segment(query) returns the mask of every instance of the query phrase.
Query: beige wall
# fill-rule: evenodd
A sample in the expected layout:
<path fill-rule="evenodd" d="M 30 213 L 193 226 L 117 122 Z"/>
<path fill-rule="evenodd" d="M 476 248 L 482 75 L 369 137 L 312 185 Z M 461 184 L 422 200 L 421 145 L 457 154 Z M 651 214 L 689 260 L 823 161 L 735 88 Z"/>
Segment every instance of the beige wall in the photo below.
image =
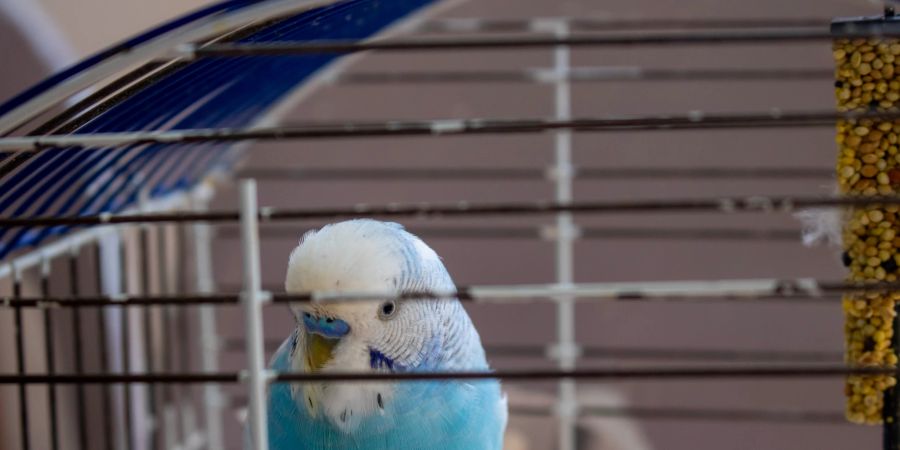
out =
<path fill-rule="evenodd" d="M 158 24 L 212 2 L 208 0 L 55 0 L 25 0 L 39 2 L 71 41 L 72 45 L 80 55 L 87 55 Z"/>

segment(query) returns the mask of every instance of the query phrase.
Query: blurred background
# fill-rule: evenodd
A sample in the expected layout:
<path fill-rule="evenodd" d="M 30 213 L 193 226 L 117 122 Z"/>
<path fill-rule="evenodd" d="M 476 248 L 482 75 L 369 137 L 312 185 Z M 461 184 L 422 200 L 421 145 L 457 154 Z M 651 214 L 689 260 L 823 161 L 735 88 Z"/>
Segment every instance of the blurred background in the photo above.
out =
<path fill-rule="evenodd" d="M 370 203 L 467 200 L 484 202 L 554 200 L 554 186 L 551 180 L 326 180 L 272 175 L 270 169 L 389 168 L 549 168 L 554 164 L 553 134 L 530 135 L 311 141 L 256 144 L 247 154 L 244 170 L 260 178 L 260 205 L 282 207 L 336 207 Z M 802 245 L 799 222 L 785 215 L 643 214 L 575 218 L 578 226 L 600 229 L 778 229 L 790 234 L 784 239 L 632 238 L 602 233 L 576 242 L 576 282 L 811 277 L 838 281 L 844 274 L 837 249 Z M 837 359 L 844 345 L 840 303 L 581 303 L 577 307 L 577 339 L 585 347 L 627 349 L 832 352 Z M 7 98 L 66 65 L 162 21 L 208 3 L 200 1 L 0 0 L 0 98 Z M 573 163 L 579 168 L 673 168 L 758 167 L 832 169 L 835 157 L 834 131 L 827 128 L 575 134 Z M 554 101 L 552 84 L 482 82 L 434 84 L 328 84 L 315 91 L 282 118 L 283 122 L 383 119 L 552 117 Z M 762 421 L 583 418 L 584 448 L 728 449 L 868 449 L 881 445 L 879 427 Z M 787 81 L 673 81 L 574 83 L 574 117 L 632 114 L 827 109 L 834 106 L 833 80 L 824 79 Z M 458 284 L 550 283 L 555 280 L 554 243 L 537 235 L 552 217 L 505 219 L 447 219 L 403 223 L 437 250 Z M 862 0 L 786 1 L 692 0 L 672 1 L 520 0 L 471 0 L 443 10 L 440 17 L 525 18 L 539 17 L 658 18 L 822 18 L 878 14 L 882 5 Z M 675 407 L 810 410 L 841 414 L 845 403 L 841 379 L 644 382 L 578 385 L 581 401 L 607 406 L 622 402 L 637 407 Z M 636 66 L 652 68 L 831 69 L 830 44 L 819 42 L 798 44 L 647 47 L 572 50 L 572 66 Z M 758 181 L 745 179 L 580 179 L 575 184 L 575 200 L 684 198 L 735 195 L 825 195 L 833 193 L 833 180 L 824 177 Z M 348 73 L 393 70 L 438 70 L 551 68 L 554 60 L 551 50 L 366 54 L 349 67 Z M 502 305 L 469 305 L 469 310 L 488 349 L 512 345 L 546 346 L 556 340 L 553 304 L 530 304 L 514 310 Z M 264 284 L 280 291 L 289 254 L 309 225 L 264 225 L 262 232 Z M 215 236 L 215 276 L 221 290 L 237 289 L 241 280 L 237 228 L 223 225 Z M 555 422 L 549 417 L 513 416 L 509 426 L 517 449 L 555 448 Z M 243 369 L 245 355 L 240 351 L 243 323 L 239 309 L 223 308 L 219 317 L 224 343 L 222 370 Z M 555 384 L 507 384 L 512 404 L 552 405 Z M 640 359 L 608 356 L 580 359 L 579 367 L 625 367 L 668 364 L 683 366 L 685 362 L 647 357 Z M 16 449 L 16 403 L 0 400 L 0 448 Z M 265 329 L 271 345 L 288 336 L 294 323 L 282 308 L 266 309 Z M 494 368 L 555 367 L 552 361 L 538 357 L 515 357 L 489 354 Z M 449 236 L 436 226 L 460 229 L 497 226 L 526 232 L 497 236 Z M 239 448 L 240 389 L 234 387 L 235 409 L 226 418 L 233 448 Z M 218 187 L 213 208 L 233 209 L 237 203 L 232 184 Z M 0 370 L 12 368 L 12 349 L 1 345 Z M 0 388 L 0 398 L 15 398 L 13 389 Z"/>

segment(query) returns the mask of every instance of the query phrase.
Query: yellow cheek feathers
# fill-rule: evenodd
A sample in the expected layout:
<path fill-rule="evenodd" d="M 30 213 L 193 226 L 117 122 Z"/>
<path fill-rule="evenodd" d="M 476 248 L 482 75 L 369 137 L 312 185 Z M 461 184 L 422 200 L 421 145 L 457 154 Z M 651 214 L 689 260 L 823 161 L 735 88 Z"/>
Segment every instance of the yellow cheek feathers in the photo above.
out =
<path fill-rule="evenodd" d="M 307 373 L 312 373 L 320 371 L 326 364 L 330 362 L 333 356 L 333 352 L 340 339 L 329 338 L 313 333 L 308 333 L 305 337 L 304 368 Z M 302 402 L 306 408 L 311 417 L 317 417 L 320 409 L 320 401 L 322 397 L 322 385 L 318 383 L 304 383 L 301 392 L 303 396 Z"/>
<path fill-rule="evenodd" d="M 340 339 L 330 339 L 317 334 L 308 334 L 306 337 L 305 362 L 306 372 L 316 372 L 322 369 L 332 358 L 334 349 Z"/>
<path fill-rule="evenodd" d="M 841 194 L 851 196 L 893 195 L 900 190 L 900 137 L 900 121 L 863 119 L 838 121 L 837 130 L 838 148 L 837 179 Z M 841 39 L 834 42 L 833 54 L 836 66 L 835 89 L 839 111 L 896 111 L 900 102 L 900 43 L 896 39 Z M 900 262 L 900 215 L 896 206 L 853 209 L 847 212 L 843 231 L 844 263 L 849 269 L 849 280 L 853 282 L 897 281 Z M 846 343 L 846 363 L 855 366 L 897 366 L 897 350 L 893 344 L 895 308 L 900 292 L 846 295 L 843 301 Z M 896 377 L 886 376 L 848 376 L 846 387 L 848 420 L 857 423 L 882 424 L 885 393 L 896 384 Z"/>

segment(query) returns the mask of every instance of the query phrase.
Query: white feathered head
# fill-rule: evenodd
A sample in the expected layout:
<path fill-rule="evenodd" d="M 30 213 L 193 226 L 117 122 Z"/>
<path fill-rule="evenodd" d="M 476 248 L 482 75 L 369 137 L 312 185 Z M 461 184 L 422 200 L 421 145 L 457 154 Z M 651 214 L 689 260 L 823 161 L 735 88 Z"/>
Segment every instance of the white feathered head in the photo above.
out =
<path fill-rule="evenodd" d="M 379 301 L 353 301 L 297 304 L 293 308 L 299 322 L 292 354 L 294 370 L 309 372 L 416 371 L 441 370 L 479 370 L 487 367 L 480 339 L 465 311 L 457 300 L 397 300 L 386 299 Z M 322 292 L 357 293 L 414 291 L 451 292 L 454 284 L 436 253 L 417 237 L 407 232 L 398 224 L 367 220 L 354 220 L 334 224 L 306 233 L 291 255 L 286 280 L 286 291 L 290 293 Z M 359 418 L 384 409 L 394 390 L 392 385 L 385 383 L 343 383 L 332 385 L 307 383 L 294 388 L 295 401 L 303 403 L 314 417 L 321 411 L 342 429 L 352 429 Z"/>
<path fill-rule="evenodd" d="M 295 305 L 294 309 L 306 344 L 305 369 L 310 371 L 325 370 L 336 367 L 341 370 L 372 369 L 397 369 L 422 370 L 436 365 L 461 364 L 445 353 L 449 345 L 467 344 L 474 330 L 465 312 L 457 300 L 423 300 L 395 301 L 387 299 L 383 301 L 352 301 Z M 328 225 L 317 231 L 308 232 L 291 255 L 286 280 L 286 291 L 290 293 L 313 292 L 342 292 L 353 293 L 415 291 L 448 292 L 454 288 L 453 282 L 436 253 L 417 237 L 407 232 L 399 224 L 362 219 Z"/>

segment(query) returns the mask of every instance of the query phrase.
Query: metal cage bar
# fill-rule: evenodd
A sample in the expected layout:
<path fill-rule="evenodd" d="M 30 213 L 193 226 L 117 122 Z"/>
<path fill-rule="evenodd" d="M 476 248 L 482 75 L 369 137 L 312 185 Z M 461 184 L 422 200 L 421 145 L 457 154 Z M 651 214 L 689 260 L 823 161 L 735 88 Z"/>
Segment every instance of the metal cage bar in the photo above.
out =
<path fill-rule="evenodd" d="M 556 297 L 557 330 L 556 357 L 560 370 L 573 370 L 576 364 L 575 319 L 575 303 L 571 297 L 561 296 Z M 555 255 L 556 279 L 560 286 L 571 286 L 574 282 L 574 242 L 575 228 L 571 212 L 560 211 L 556 216 Z M 555 198 L 558 203 L 564 204 L 573 202 L 572 157 L 573 136 L 571 130 L 563 129 L 554 131 L 555 159 L 555 166 L 553 175 L 555 180 Z M 560 450 L 575 450 L 577 446 L 576 422 L 577 412 L 577 398 L 574 380 L 561 380 L 558 387 L 558 445 Z M 554 118 L 559 121 L 571 121 L 572 111 L 571 86 L 564 76 L 569 71 L 571 63 L 571 52 L 569 46 L 561 45 L 553 49 L 554 70 L 559 79 L 554 83 Z M 561 40 L 568 38 L 570 32 L 567 22 L 558 22 L 553 24 L 554 35 Z"/>
<path fill-rule="evenodd" d="M 53 315 L 50 309 L 43 310 L 43 320 L 45 349 L 45 363 L 49 374 L 56 374 L 56 348 Z M 59 434 L 58 407 L 57 386 L 48 386 L 48 419 L 49 425 L 51 450 L 56 450 L 60 449 Z M 40 277 L 40 296 L 45 297 L 50 296 L 50 281 L 51 267 L 49 259 L 45 258 L 41 258 L 39 269 Z"/>
<path fill-rule="evenodd" d="M 29 420 L 29 405 L 26 385 L 20 383 L 17 389 L 20 426 L 20 440 L 23 450 L 31 450 L 31 442 Z M 16 369 L 17 373 L 24 376 L 26 374 L 25 357 L 25 345 L 23 333 L 23 312 L 21 306 L 14 308 L 14 336 L 16 360 Z M 11 270 L 13 274 L 12 283 L 13 297 L 18 298 L 22 297 L 21 272 L 13 266 Z"/>
<path fill-rule="evenodd" d="M 111 386 L 101 387 L 101 400 L 103 441 L 105 450 L 113 450 L 114 446 L 113 403 Z M 97 307 L 96 311 L 97 331 L 97 347 L 99 355 L 99 365 L 101 370 L 108 373 L 112 372 L 109 360 L 109 341 L 106 320 L 107 314 L 103 307 Z M 102 295 L 106 293 L 103 286 L 103 268 L 100 242 L 96 242 L 93 248 L 95 290 L 98 295 Z"/>
<path fill-rule="evenodd" d="M 203 295 L 212 295 L 215 291 L 215 281 L 213 273 L 212 242 L 212 229 L 209 224 L 202 222 L 197 222 L 193 226 L 194 262 L 195 280 L 197 293 Z M 219 356 L 221 347 L 217 331 L 216 310 L 213 305 L 200 305 L 197 312 L 198 328 L 198 344 L 197 351 L 200 356 L 202 370 L 206 372 L 214 372 L 219 370 Z M 204 422 L 207 448 L 213 449 L 224 448 L 223 424 L 222 411 L 224 400 L 220 387 L 214 384 L 210 384 L 203 387 Z M 200 200 L 194 200 L 192 209 L 196 211 L 205 211 L 207 207 L 206 201 Z"/>
<path fill-rule="evenodd" d="M 264 364 L 264 350 L 262 307 L 264 301 L 261 286 L 260 252 L 257 215 L 257 195 L 255 180 L 242 180 L 240 186 L 242 245 L 242 260 L 244 276 L 244 290 L 242 297 L 245 319 L 246 348 L 248 361 L 247 381 L 249 398 L 249 409 L 248 420 L 252 450 L 268 450 L 268 436 L 266 399 L 269 376 Z"/>
<path fill-rule="evenodd" d="M 131 339 L 132 320 L 131 316 L 133 312 L 132 308 L 125 306 L 120 309 L 120 340 L 122 364 L 121 373 L 126 376 L 131 373 L 132 344 Z M 132 386 L 125 386 L 122 392 L 122 441 L 126 449 L 134 448 L 135 442 L 132 422 L 134 418 L 132 414 L 133 405 Z M 129 271 L 127 247 L 125 241 L 124 229 L 119 229 L 117 235 L 117 247 L 120 266 L 119 293 L 120 295 L 129 293 Z"/>

